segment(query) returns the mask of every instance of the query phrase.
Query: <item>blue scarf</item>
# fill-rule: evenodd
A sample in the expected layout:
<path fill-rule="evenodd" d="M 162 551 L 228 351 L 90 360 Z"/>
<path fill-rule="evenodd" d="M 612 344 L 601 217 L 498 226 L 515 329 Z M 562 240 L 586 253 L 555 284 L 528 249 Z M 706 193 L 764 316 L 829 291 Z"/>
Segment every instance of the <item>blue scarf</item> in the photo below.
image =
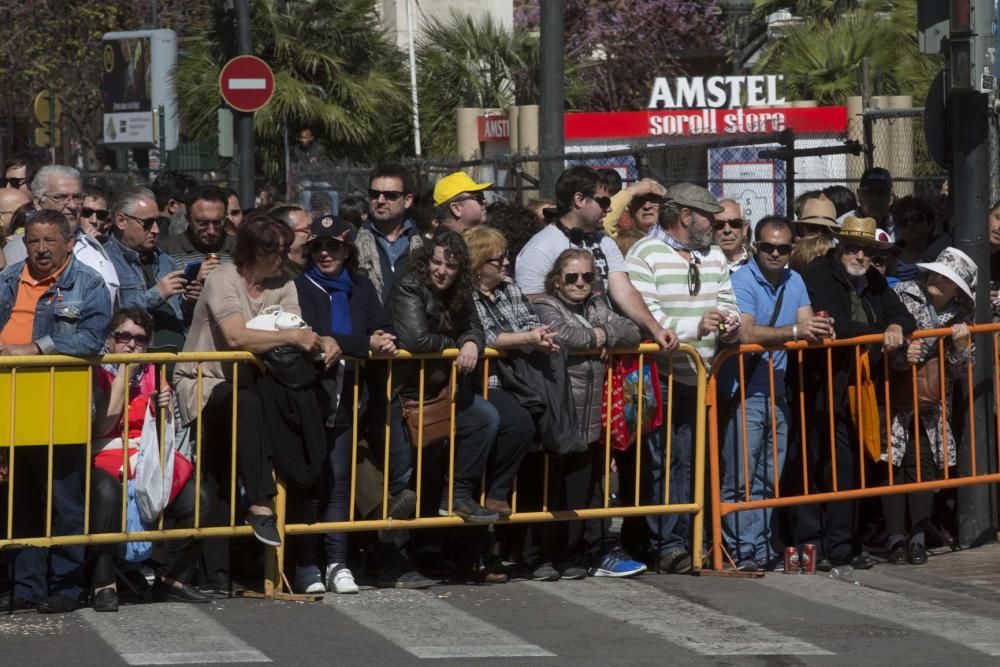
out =
<path fill-rule="evenodd" d="M 310 263 L 305 272 L 306 276 L 316 284 L 327 292 L 330 298 L 331 314 L 331 330 L 334 335 L 351 335 L 352 331 L 349 298 L 354 288 L 354 284 L 347 270 L 342 269 L 338 275 L 332 277 L 325 274 L 314 264 Z"/>

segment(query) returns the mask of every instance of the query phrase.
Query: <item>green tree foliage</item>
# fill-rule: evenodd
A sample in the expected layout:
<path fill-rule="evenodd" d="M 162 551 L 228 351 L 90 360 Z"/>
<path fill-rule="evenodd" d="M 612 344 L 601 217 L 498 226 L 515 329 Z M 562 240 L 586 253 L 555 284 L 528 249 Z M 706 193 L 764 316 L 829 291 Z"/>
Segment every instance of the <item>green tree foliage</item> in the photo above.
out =
<path fill-rule="evenodd" d="M 406 139 L 408 96 L 403 57 L 380 29 L 375 0 L 315 0 L 311 2 L 277 3 L 272 0 L 253 0 L 251 7 L 253 52 L 267 62 L 275 73 L 275 93 L 268 106 L 254 114 L 258 166 L 269 176 L 282 173 L 285 126 L 294 139 L 296 129 L 309 125 L 332 157 L 371 161 L 387 154 L 394 154 Z M 227 57 L 223 44 L 232 38 L 229 26 L 222 26 L 217 16 L 187 42 L 187 54 L 179 61 L 175 76 L 181 122 L 189 138 L 210 142 L 216 135 L 216 111 L 223 103 L 218 90 L 218 75 Z"/>
<path fill-rule="evenodd" d="M 791 9 L 800 20 L 782 27 L 753 68 L 758 72 L 785 75 L 786 94 L 793 99 L 811 99 L 823 104 L 843 104 L 847 96 L 860 94 L 859 72 L 863 58 L 869 58 L 870 76 L 877 85 L 879 94 L 912 95 L 918 105 L 923 100 L 930 83 L 942 66 L 940 59 L 919 53 L 916 24 L 916 0 L 872 0 L 860 2 L 812 0 L 790 1 L 767 0 L 758 4 L 758 10 Z M 846 8 L 850 9 L 845 14 L 834 14 Z"/>

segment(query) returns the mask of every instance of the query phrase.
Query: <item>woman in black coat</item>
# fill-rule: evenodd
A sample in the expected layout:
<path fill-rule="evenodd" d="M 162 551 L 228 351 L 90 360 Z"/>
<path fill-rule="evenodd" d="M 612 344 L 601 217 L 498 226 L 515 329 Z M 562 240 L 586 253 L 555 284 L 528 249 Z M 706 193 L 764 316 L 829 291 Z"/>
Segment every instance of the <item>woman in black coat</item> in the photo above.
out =
<path fill-rule="evenodd" d="M 356 250 L 350 238 L 351 228 L 347 223 L 332 216 L 326 216 L 313 223 L 309 242 L 306 248 L 308 260 L 304 273 L 295 280 L 303 319 L 321 336 L 331 336 L 337 343 L 343 356 L 364 359 L 370 352 L 396 354 L 395 336 L 372 283 L 357 268 Z M 324 468 L 325 492 L 320 519 L 325 522 L 346 521 L 349 515 L 353 413 L 353 362 L 345 361 L 333 368 L 323 382 L 331 412 L 327 422 L 327 460 Z M 331 592 L 356 593 L 358 588 L 347 565 L 347 534 L 340 532 L 330 532 L 325 535 L 326 561 L 325 588 Z M 297 555 L 296 588 L 308 593 L 318 593 L 324 590 L 310 540 L 305 540 Z"/>

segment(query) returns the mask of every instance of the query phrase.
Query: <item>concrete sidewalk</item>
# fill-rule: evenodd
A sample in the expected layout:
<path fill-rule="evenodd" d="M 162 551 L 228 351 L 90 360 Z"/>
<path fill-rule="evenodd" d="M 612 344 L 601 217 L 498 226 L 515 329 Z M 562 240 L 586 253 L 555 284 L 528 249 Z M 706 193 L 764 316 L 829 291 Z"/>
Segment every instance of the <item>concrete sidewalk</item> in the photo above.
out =
<path fill-rule="evenodd" d="M 899 580 L 958 594 L 962 594 L 993 601 L 1000 599 L 1000 543 L 991 543 L 981 547 L 953 552 L 946 547 L 931 550 L 927 564 L 917 566 L 881 564 L 867 571 L 853 571 L 853 578 L 864 585 L 893 590 L 897 588 Z"/>

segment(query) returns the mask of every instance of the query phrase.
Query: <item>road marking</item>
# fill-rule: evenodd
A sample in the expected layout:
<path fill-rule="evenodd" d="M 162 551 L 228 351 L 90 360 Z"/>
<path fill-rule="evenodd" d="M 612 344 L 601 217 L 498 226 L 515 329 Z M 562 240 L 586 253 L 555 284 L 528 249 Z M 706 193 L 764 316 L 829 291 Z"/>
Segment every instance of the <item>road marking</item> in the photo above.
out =
<path fill-rule="evenodd" d="M 835 607 L 905 627 L 920 633 L 934 635 L 991 656 L 1000 656 L 1000 642 L 983 640 L 994 640 L 1000 633 L 1000 623 L 995 619 L 957 611 L 890 592 L 822 577 L 800 577 L 768 576 L 759 583 L 816 603 Z"/>
<path fill-rule="evenodd" d="M 370 592 L 357 596 L 325 595 L 324 603 L 415 656 L 424 659 L 543 657 L 554 657 L 554 654 L 530 643 L 503 629 L 488 623 L 437 598 L 433 592 L 389 589 Z"/>
<path fill-rule="evenodd" d="M 116 651 L 128 665 L 165 665 L 211 663 L 255 663 L 272 662 L 268 657 L 231 633 L 195 605 L 180 603 L 161 603 L 149 605 L 137 605 L 125 607 L 117 614 L 97 613 L 88 608 L 79 613 L 97 631 L 98 635 Z"/>
<path fill-rule="evenodd" d="M 230 90 L 266 90 L 266 80 L 262 78 L 235 78 L 227 80 L 227 85 Z"/>
<path fill-rule="evenodd" d="M 622 579 L 607 580 L 590 579 L 576 584 L 565 585 L 533 582 L 525 582 L 540 591 L 554 595 L 597 614 L 638 627 L 671 643 L 705 656 L 731 655 L 832 655 L 831 652 L 804 641 L 778 633 L 760 624 L 725 614 L 654 587 Z"/>

